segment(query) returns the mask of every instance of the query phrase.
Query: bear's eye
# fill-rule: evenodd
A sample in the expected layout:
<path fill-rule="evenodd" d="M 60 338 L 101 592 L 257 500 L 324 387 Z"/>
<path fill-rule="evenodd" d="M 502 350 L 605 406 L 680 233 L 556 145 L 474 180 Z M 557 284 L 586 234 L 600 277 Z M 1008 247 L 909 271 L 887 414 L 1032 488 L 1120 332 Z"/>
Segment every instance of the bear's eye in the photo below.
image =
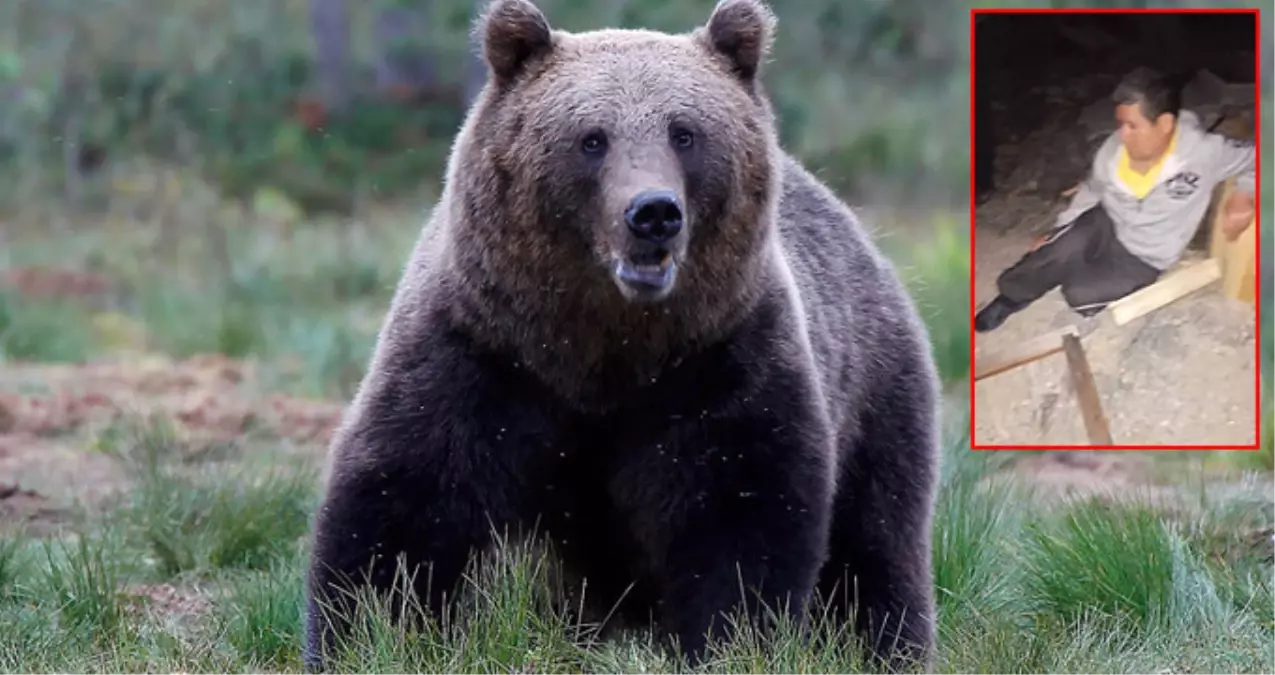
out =
<path fill-rule="evenodd" d="M 671 139 L 675 147 L 682 149 L 688 149 L 693 146 L 695 138 L 692 132 L 683 128 L 675 128 L 671 133 Z"/>
<path fill-rule="evenodd" d="M 599 154 L 605 151 L 607 146 L 607 141 L 605 135 L 601 132 L 590 132 L 584 136 L 581 142 L 581 148 L 584 153 L 592 155 Z"/>

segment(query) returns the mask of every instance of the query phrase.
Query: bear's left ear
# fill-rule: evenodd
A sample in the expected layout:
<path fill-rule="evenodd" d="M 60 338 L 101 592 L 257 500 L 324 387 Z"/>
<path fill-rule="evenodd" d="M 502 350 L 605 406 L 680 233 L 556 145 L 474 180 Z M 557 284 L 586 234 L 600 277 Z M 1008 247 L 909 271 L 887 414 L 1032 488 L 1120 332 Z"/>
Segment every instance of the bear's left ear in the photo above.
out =
<path fill-rule="evenodd" d="M 528 0 L 491 0 L 477 24 L 480 34 L 484 58 L 496 80 L 502 84 L 510 82 L 518 74 L 529 59 L 549 51 L 553 41 L 551 29 L 545 17 L 539 9 Z"/>
<path fill-rule="evenodd" d="M 746 82 L 751 82 L 758 76 L 762 62 L 770 51 L 776 22 L 775 14 L 760 0 L 720 0 L 702 33 L 703 38 L 711 49 L 724 56 L 736 74 Z"/>

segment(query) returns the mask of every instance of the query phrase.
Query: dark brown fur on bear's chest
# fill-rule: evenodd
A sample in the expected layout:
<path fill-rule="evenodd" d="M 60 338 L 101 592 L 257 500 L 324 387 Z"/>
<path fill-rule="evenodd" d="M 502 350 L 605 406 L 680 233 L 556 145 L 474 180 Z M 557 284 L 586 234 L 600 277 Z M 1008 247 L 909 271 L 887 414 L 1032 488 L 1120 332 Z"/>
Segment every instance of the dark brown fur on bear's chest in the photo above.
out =
<path fill-rule="evenodd" d="M 738 359 L 744 339 L 720 343 L 665 369 L 656 383 L 633 389 L 619 407 L 602 414 L 581 413 L 560 407 L 552 443 L 530 442 L 527 446 L 538 448 L 522 477 L 524 493 L 531 499 L 520 526 L 544 538 L 558 555 L 568 579 L 567 600 L 596 619 L 612 612 L 612 621 L 639 622 L 660 616 L 659 602 L 668 578 L 661 572 L 672 543 L 665 538 L 682 520 L 700 513 L 754 510 L 762 504 L 778 518 L 806 519 L 815 510 L 798 483 L 778 482 L 773 471 L 775 457 L 756 450 L 750 443 L 753 433 L 764 431 L 741 423 L 734 410 L 748 404 L 746 374 L 761 368 L 743 369 Z M 787 419 L 801 419 L 806 402 L 779 401 L 768 404 L 763 424 L 776 425 Z M 588 580 L 583 599 L 577 597 L 581 578 Z"/>

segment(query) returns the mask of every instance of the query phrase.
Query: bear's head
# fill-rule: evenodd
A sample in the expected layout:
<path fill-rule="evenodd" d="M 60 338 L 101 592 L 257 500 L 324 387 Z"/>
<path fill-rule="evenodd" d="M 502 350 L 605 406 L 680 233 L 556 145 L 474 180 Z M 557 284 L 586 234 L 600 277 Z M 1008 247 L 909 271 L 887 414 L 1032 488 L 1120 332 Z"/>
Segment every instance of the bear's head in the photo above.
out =
<path fill-rule="evenodd" d="M 500 237 L 486 248 L 489 264 L 514 264 L 531 273 L 548 260 L 550 273 L 533 280 L 536 285 L 605 283 L 628 302 L 663 301 L 684 290 L 704 298 L 701 284 L 727 284 L 731 265 L 742 267 L 773 216 L 777 174 L 772 114 L 757 78 L 772 38 L 774 15 L 758 0 L 722 0 L 705 25 L 687 34 L 673 35 L 641 30 L 603 30 L 574 34 L 552 29 L 543 13 L 528 0 L 494 0 L 477 25 L 488 72 L 488 83 L 471 111 L 463 143 L 453 155 L 453 178 L 463 194 L 463 220 L 480 238 Z M 500 249 L 511 248 L 509 259 L 498 261 Z M 512 271 L 503 268 L 495 273 L 504 280 Z"/>
<path fill-rule="evenodd" d="M 487 82 L 470 110 L 450 158 L 443 200 L 452 267 L 460 271 L 458 291 L 470 297 L 461 320 L 504 334 L 506 343 L 534 342 L 537 353 L 551 337 L 567 344 L 584 371 L 607 359 L 615 361 L 620 343 L 642 343 L 643 358 L 723 328 L 756 294 L 767 244 L 777 216 L 781 158 L 772 111 L 759 78 L 773 38 L 775 18 L 761 0 L 721 0 L 703 25 L 681 35 L 621 28 L 572 33 L 552 28 L 544 14 L 528 0 L 493 0 L 475 26 L 487 69 Z"/>

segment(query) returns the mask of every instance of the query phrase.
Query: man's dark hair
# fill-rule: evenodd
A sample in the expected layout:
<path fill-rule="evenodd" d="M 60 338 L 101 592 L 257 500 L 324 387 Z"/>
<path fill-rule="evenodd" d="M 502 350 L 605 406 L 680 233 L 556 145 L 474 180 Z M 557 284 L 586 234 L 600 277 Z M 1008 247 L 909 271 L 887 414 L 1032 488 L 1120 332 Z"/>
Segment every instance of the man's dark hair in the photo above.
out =
<path fill-rule="evenodd" d="M 1181 105 L 1180 88 L 1173 78 L 1148 68 L 1138 68 L 1124 77 L 1113 92 L 1112 99 L 1118 105 L 1138 104 L 1140 111 L 1149 121 L 1154 122 L 1161 114 L 1168 113 L 1177 118 Z"/>

